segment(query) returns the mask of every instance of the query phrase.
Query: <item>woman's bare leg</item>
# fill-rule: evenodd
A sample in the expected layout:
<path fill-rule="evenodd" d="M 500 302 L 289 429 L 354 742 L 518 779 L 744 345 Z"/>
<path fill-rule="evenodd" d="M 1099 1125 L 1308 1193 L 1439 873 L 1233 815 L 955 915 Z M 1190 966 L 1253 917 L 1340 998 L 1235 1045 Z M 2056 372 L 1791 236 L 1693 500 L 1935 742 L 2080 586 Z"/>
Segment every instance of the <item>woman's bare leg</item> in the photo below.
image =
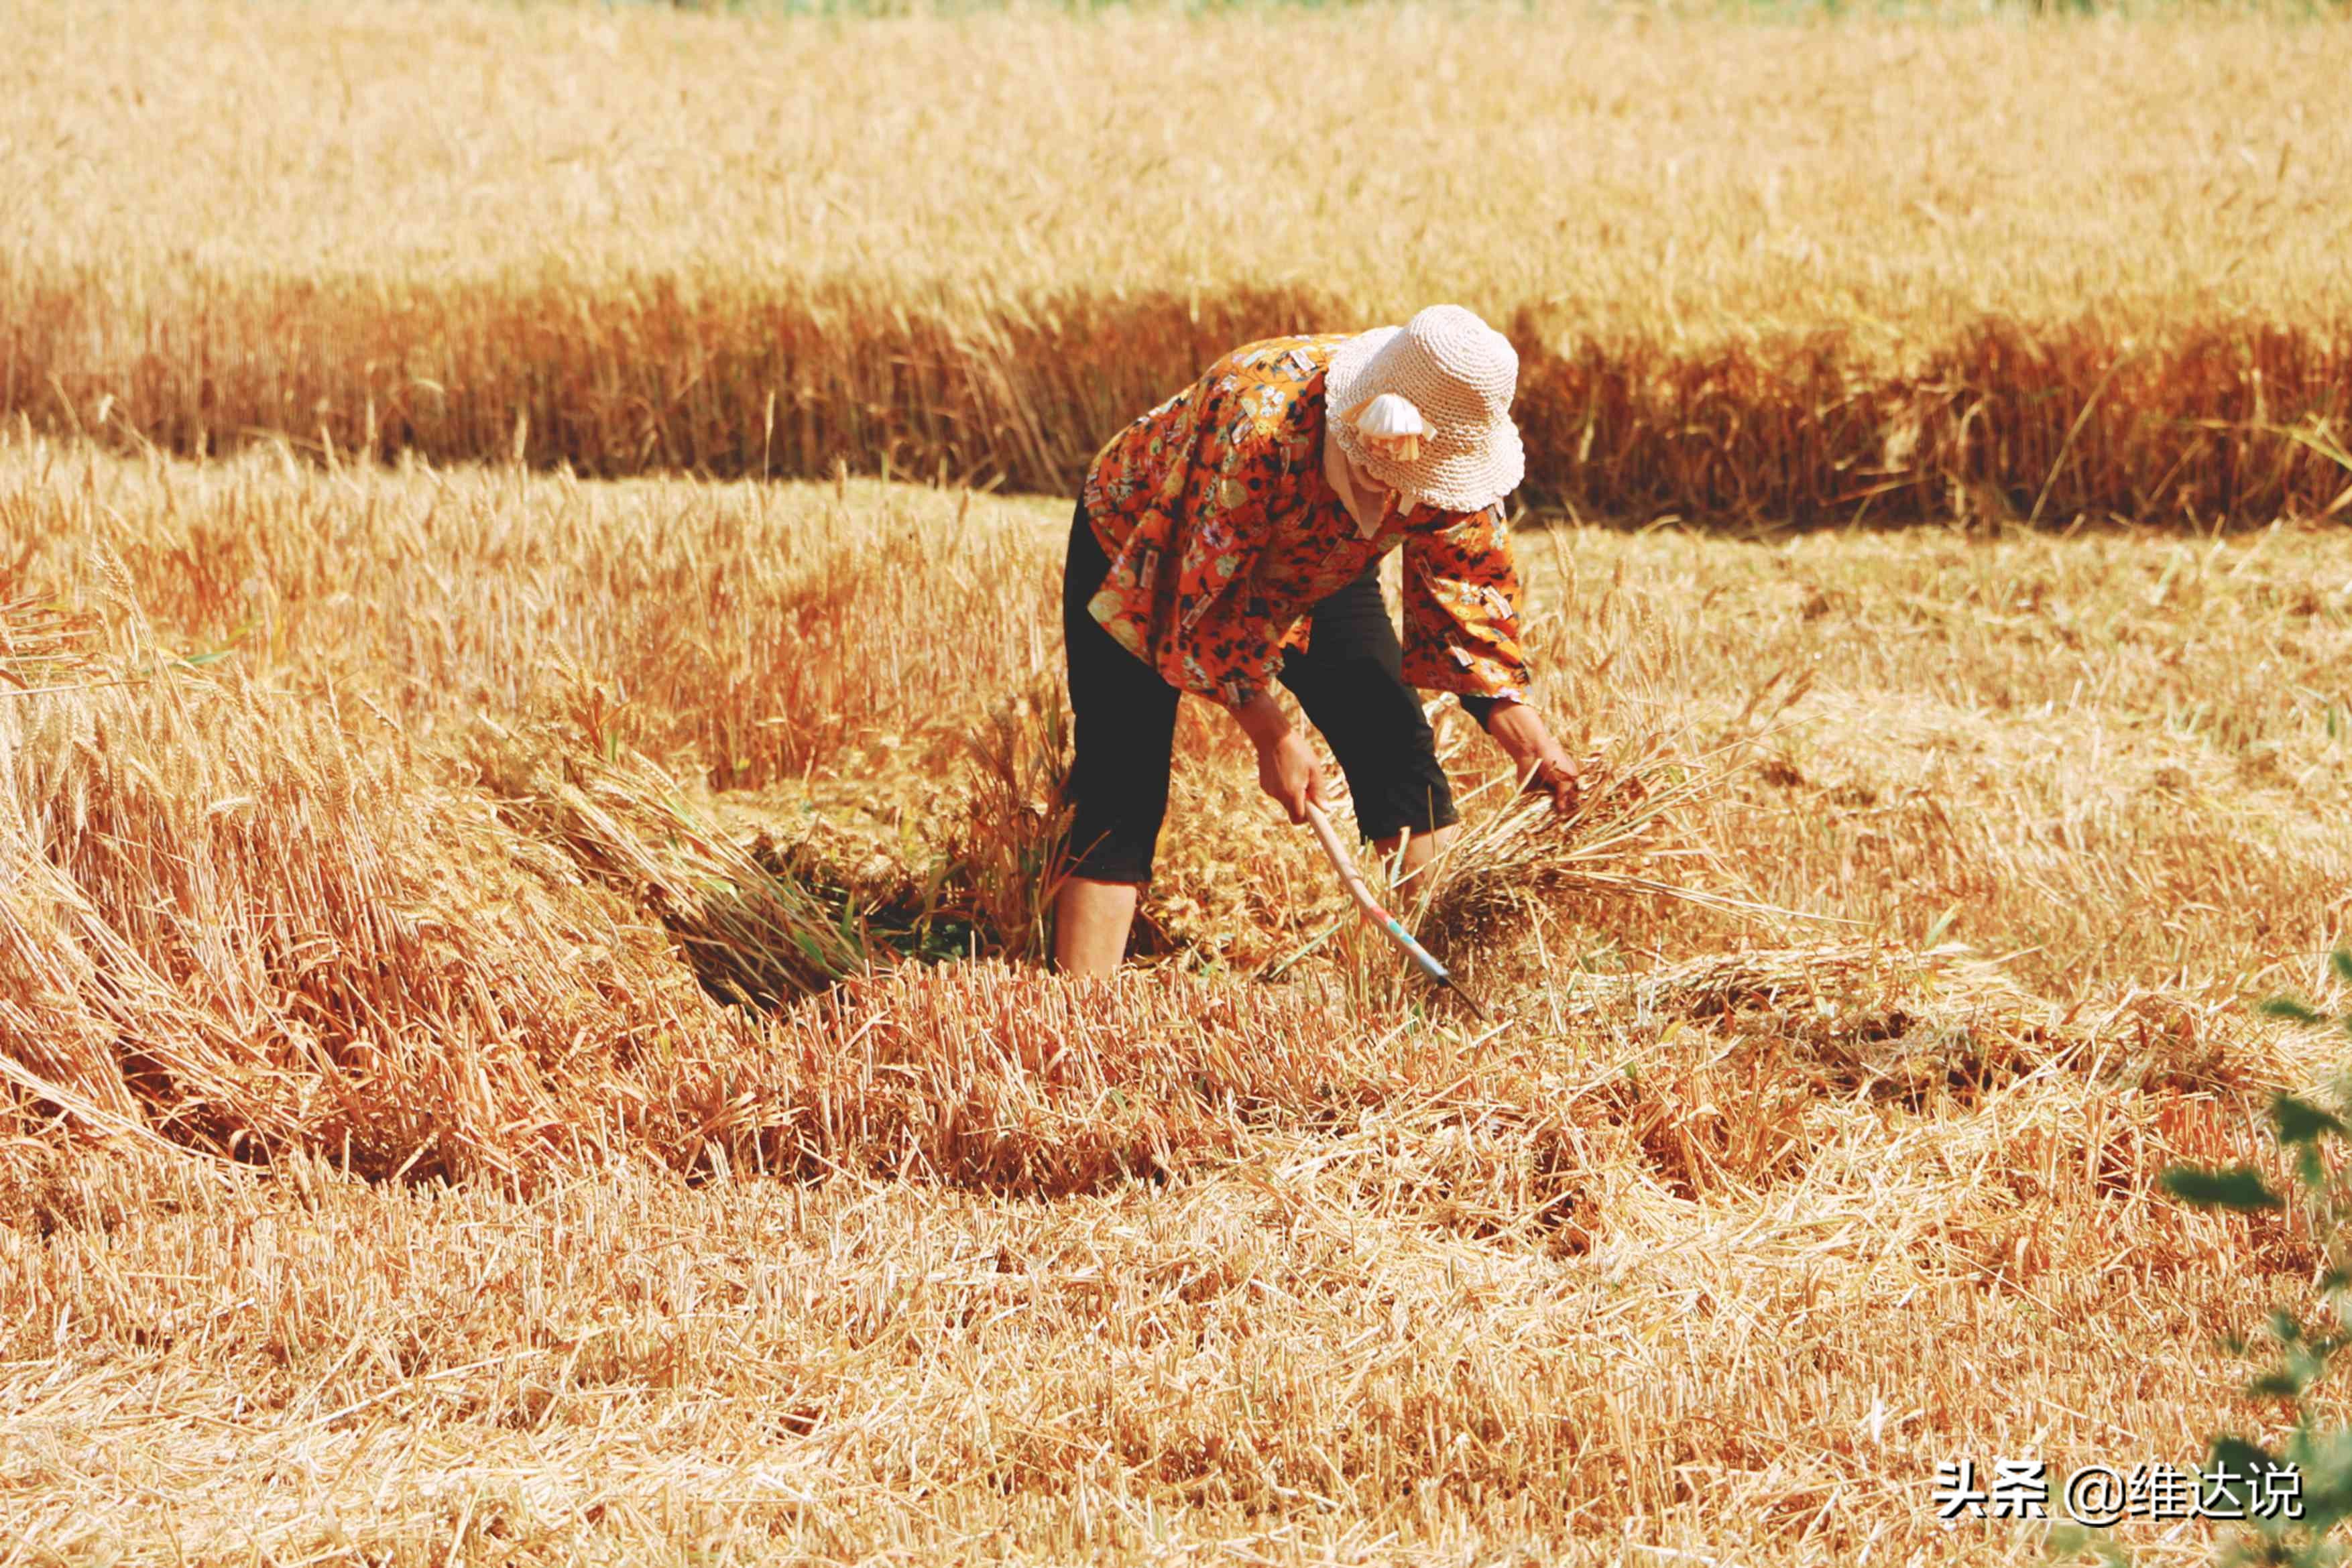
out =
<path fill-rule="evenodd" d="M 1116 971 L 1124 956 L 1139 890 L 1134 884 L 1071 877 L 1065 881 L 1055 898 L 1055 955 L 1056 967 L 1066 974 L 1106 977 Z"/>
<path fill-rule="evenodd" d="M 1400 892 L 1408 892 L 1422 871 L 1459 834 L 1459 823 L 1451 823 L 1424 833 L 1408 835 L 1402 832 L 1373 842 L 1383 860 L 1394 856 L 1401 841 L 1405 848 L 1396 885 Z"/>

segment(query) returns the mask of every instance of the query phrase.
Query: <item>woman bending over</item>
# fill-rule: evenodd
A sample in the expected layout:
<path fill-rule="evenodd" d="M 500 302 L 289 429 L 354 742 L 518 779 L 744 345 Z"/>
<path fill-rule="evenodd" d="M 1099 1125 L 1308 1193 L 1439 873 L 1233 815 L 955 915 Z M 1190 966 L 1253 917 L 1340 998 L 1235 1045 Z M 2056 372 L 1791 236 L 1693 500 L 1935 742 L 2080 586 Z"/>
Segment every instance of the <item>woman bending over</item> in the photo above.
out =
<path fill-rule="evenodd" d="M 1056 900 L 1055 960 L 1070 973 L 1108 975 L 1120 962 L 1165 813 L 1178 696 L 1190 691 L 1222 705 L 1255 745 L 1261 785 L 1297 823 L 1325 794 L 1314 754 L 1271 693 L 1279 679 L 1329 744 L 1349 782 L 1360 832 L 1413 873 L 1445 844 L 1458 818 L 1415 687 L 1451 692 L 1511 758 L 1524 782 L 1572 810 L 1580 786 L 1575 765 L 1527 700 L 1529 674 L 1518 634 L 1517 588 L 1500 504 L 1523 477 L 1523 445 L 1509 415 L 1518 365 L 1509 342 L 1462 307 L 1432 306 L 1405 324 L 1359 334 L 1283 338 L 1242 346 L 1110 440 L 1089 468 L 1069 536 L 1063 609 L 1074 732 L 1072 869 Z M 1390 621 L 1377 579 L 1381 557 L 1402 547 L 1404 639 Z"/>

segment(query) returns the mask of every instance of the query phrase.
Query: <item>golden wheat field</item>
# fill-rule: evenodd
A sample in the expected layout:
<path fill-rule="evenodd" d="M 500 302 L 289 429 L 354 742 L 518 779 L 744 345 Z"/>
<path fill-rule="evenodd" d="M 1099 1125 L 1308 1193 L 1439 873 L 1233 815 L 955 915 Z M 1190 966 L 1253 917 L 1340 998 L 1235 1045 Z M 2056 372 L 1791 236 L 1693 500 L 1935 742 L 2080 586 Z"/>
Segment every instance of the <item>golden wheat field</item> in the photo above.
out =
<path fill-rule="evenodd" d="M 319 453 L 526 458 L 609 477 L 651 470 L 824 477 L 834 466 L 1066 493 L 1105 435 L 1232 344 L 1288 329 L 1350 329 L 1455 299 L 1507 329 L 1521 351 L 1532 495 L 1594 515 L 1768 521 L 1969 516 L 2250 523 L 2345 505 L 2352 319 L 2352 32 L 2335 13 L 1744 22 L 1625 7 L 1415 5 L 1189 15 L 1155 9 L 835 20 L 585 5 L 8 4 L 0 16 L 0 408 L 53 431 L 206 452 L 274 430 Z"/>
<path fill-rule="evenodd" d="M 2257 1011 L 2281 992 L 2342 1008 L 2322 956 L 2352 938 L 2352 122 L 2339 112 L 2352 31 L 2299 13 L 1793 19 L 1486 5 L 821 18 L 550 4 L 0 5 L 0 1563 L 2038 1563 L 2042 1524 L 1935 1518 L 1939 1463 L 2194 1464 L 2216 1432 L 2274 1435 L 2287 1417 L 2224 1342 L 2313 1291 L 2323 1249 L 2303 1216 L 2200 1213 L 2158 1189 L 2172 1165 L 2278 1164 L 2264 1104 L 2342 1066 L 2333 1041 Z M 1389 319 L 1436 298 L 1485 310 L 1520 347 L 1531 480 L 1515 533 L 1542 701 L 1595 780 L 1579 817 L 1548 826 L 1450 699 L 1432 706 L 1468 831 L 1403 909 L 1486 1006 L 1484 1019 L 1410 978 L 1257 788 L 1246 743 L 1188 703 L 1171 823 L 1128 973 L 1074 983 L 1040 965 L 1066 727 L 1056 610 L 1069 488 L 1098 437 L 1250 335 Z M 2208 1563 L 2221 1537 L 2205 1522 L 2119 1527 L 2139 1563 Z"/>
<path fill-rule="evenodd" d="M 27 1561 L 1119 1560 L 2034 1562 L 2039 1526 L 1935 1523 L 1929 1480 L 1948 1458 L 2190 1461 L 2207 1432 L 2270 1420 L 2220 1340 L 2308 1281 L 2312 1243 L 2294 1224 L 2200 1217 L 2154 1190 L 2168 1163 L 2262 1157 L 2260 1092 L 2326 1072 L 2326 1046 L 2249 1011 L 2272 990 L 2321 996 L 2315 957 L 2345 933 L 2352 535 L 2286 525 L 2251 536 L 1817 533 L 1770 542 L 1529 525 L 1518 536 L 1553 706 L 1640 803 L 1601 804 L 1565 848 L 1515 837 L 1487 757 L 1458 749 L 1475 827 L 1426 919 L 1497 1016 L 1483 1027 L 1407 984 L 1352 925 L 1303 833 L 1278 826 L 1223 726 L 1189 719 L 1150 960 L 1113 986 L 1071 985 L 1025 962 L 1060 710 L 1049 626 L 1062 506 L 880 483 L 583 482 L 518 470 L 320 469 L 268 453 L 199 465 L 30 438 L 0 451 L 0 515 L 14 549 L 8 696 L 0 699 L 0 1040 L 12 1106 L 0 1224 L 0 1531 Z M 2147 1543 L 2149 1562 L 2202 1560 L 2203 1529 Z M 803 994 L 863 952 L 879 967 L 829 995 Z M 851 889 L 874 912 L 864 933 L 837 929 Z M 895 964 L 929 942 L 978 960 Z"/>

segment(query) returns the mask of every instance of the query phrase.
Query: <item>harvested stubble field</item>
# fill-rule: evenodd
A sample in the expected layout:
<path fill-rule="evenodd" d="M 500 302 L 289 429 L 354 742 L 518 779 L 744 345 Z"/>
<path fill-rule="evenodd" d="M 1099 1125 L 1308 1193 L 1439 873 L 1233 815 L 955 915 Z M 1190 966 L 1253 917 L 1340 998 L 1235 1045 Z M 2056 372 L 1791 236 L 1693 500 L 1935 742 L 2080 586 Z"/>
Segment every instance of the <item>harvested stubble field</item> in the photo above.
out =
<path fill-rule="evenodd" d="M 1190 718 L 1151 963 L 1109 988 L 1073 987 L 1002 955 L 1024 952 L 1058 711 L 1049 619 L 1063 506 L 881 483 L 583 482 L 520 469 L 322 468 L 267 452 L 202 465 L 22 436 L 0 449 L 9 686 L 0 708 L 0 1067 L 10 1082 L 0 1205 L 0 1531 L 20 1562 L 1131 1561 L 2035 1562 L 2034 1527 L 1932 1522 L 1930 1477 L 1949 1458 L 2193 1461 L 2208 1432 L 2273 1421 L 2219 1340 L 2308 1284 L 2314 1249 L 2293 1223 L 2196 1216 L 2155 1189 L 2168 1163 L 2262 1158 L 2261 1092 L 2325 1072 L 2324 1047 L 2251 1013 L 2345 933 L 2352 536 L 2291 526 L 2216 541 L 2161 534 L 1808 534 L 1771 543 L 1561 527 L 1520 533 L 1552 705 L 1654 802 L 1602 810 L 1573 851 L 1514 835 L 1492 786 L 1475 803 L 1484 851 L 1435 896 L 1501 1028 L 1481 1030 L 1412 988 L 1341 913 L 1305 835 L 1271 822 L 1223 727 Z M 1778 915 L 1625 891 L 1633 875 L 1793 911 Z M 2202 1560 L 2203 1529 L 2143 1540 L 2150 1563 Z M 863 952 L 880 967 L 830 995 L 794 998 Z M 893 963 L 964 944 L 979 961 Z"/>
<path fill-rule="evenodd" d="M 1532 491 L 1594 516 L 1787 520 L 1967 516 L 2250 523 L 2340 506 L 2352 381 L 2352 33 L 2339 12 L 2033 19 L 2023 15 L 1779 25 L 1575 6 L 1406 5 L 1190 16 L 1148 8 L 835 23 L 585 5 L 0 4 L 0 414 L 185 453 L 279 431 L 316 453 L 528 458 L 608 477 L 657 469 L 821 478 L 833 465 L 1066 494 L 1104 434 L 1232 344 L 1281 330 L 1355 329 L 1453 298 L 1507 328 L 1522 350 Z"/>
<path fill-rule="evenodd" d="M 2284 15 L 1784 26 L 1498 7 L 810 22 L 559 5 L 0 5 L 0 1562 L 1125 1561 L 2036 1562 L 2034 1528 L 1932 1521 L 1940 1460 L 2194 1461 L 2210 1431 L 2275 1424 L 2219 1340 L 2309 1287 L 2315 1249 L 2295 1220 L 2193 1215 L 2157 1193 L 2168 1164 L 2263 1159 L 2262 1098 L 2335 1063 L 2250 1004 L 2281 989 L 2328 999 L 2315 959 L 2352 928 L 2352 534 L 2315 523 L 2348 493 L 2352 32 Z M 1066 486 L 1096 437 L 1247 336 L 1393 318 L 1440 297 L 1485 309 L 1520 342 L 1535 491 L 1612 518 L 1939 518 L 1928 528 L 1749 537 L 1529 523 L 1519 535 L 1547 696 L 1610 787 L 1570 835 L 1528 831 L 1459 713 L 1439 714 L 1475 831 L 1420 913 L 1500 1024 L 1451 1011 L 1352 923 L 1307 837 L 1273 821 L 1231 736 L 1192 711 L 1143 966 L 1111 987 L 1069 987 L 1031 964 L 1061 726 L 1053 594 L 1066 506 L 952 486 Z M 2149 1563 L 2203 1561 L 2210 1532 L 2124 1531 Z"/>

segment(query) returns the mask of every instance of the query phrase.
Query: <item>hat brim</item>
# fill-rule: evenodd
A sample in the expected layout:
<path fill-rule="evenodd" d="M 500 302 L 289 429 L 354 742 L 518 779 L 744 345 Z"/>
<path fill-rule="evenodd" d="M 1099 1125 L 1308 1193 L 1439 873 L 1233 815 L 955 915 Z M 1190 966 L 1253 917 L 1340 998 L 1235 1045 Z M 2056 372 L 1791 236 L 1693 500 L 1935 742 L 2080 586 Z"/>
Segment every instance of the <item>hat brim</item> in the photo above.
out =
<path fill-rule="evenodd" d="M 1387 326 L 1360 332 L 1334 351 L 1326 373 L 1327 410 L 1334 418 L 1363 400 L 1368 393 L 1360 391 L 1373 364 L 1382 350 L 1402 334 L 1402 327 Z"/>
<path fill-rule="evenodd" d="M 1486 441 L 1441 458 L 1427 455 L 1414 464 L 1395 463 L 1370 450 L 1356 428 L 1340 416 L 1377 392 L 1376 363 L 1381 353 L 1402 334 L 1403 329 L 1391 325 L 1360 333 L 1335 350 L 1325 375 L 1326 433 L 1336 437 L 1348 458 L 1380 483 L 1427 505 L 1447 511 L 1477 512 L 1496 504 L 1517 488 L 1525 476 L 1524 444 L 1514 422 L 1507 417 L 1486 432 Z"/>

